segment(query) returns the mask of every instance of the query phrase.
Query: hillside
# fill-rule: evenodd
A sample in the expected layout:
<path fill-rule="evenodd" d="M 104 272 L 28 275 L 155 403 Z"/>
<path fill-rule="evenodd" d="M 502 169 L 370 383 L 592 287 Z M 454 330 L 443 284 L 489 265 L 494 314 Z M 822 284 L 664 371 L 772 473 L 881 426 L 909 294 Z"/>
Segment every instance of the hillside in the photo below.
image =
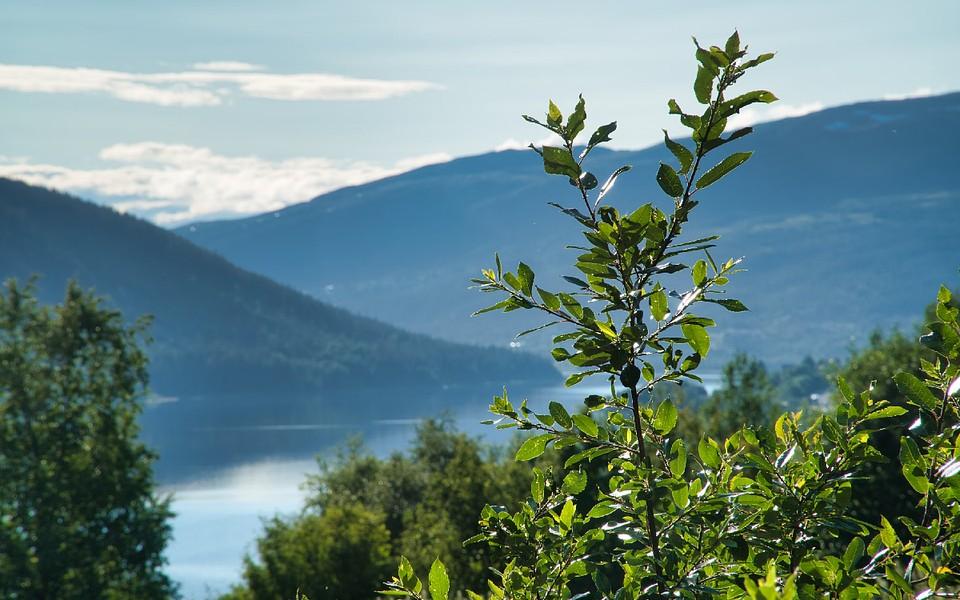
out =
<path fill-rule="evenodd" d="M 254 449 L 226 435 L 219 440 L 198 441 L 195 432 L 211 427 L 337 422 L 353 411 L 358 419 L 397 414 L 393 406 L 400 389 L 436 390 L 488 381 L 493 391 L 506 380 L 555 381 L 558 376 L 550 362 L 511 350 L 472 347 L 429 338 L 349 313 L 231 265 L 226 260 L 154 225 L 72 197 L 0 178 L 0 279 L 41 275 L 37 286 L 44 302 L 59 302 L 69 277 L 105 296 L 130 319 L 143 314 L 153 315 L 150 376 L 154 393 L 179 400 L 151 407 L 146 416 L 147 436 L 159 442 L 162 456 L 180 453 L 186 443 L 215 464 L 212 453 L 235 461 L 251 454 L 276 452 L 283 444 Z M 309 438 L 290 450 L 311 453 Z M 421 395 L 404 394 L 417 400 Z"/>
<path fill-rule="evenodd" d="M 755 134 L 731 145 L 756 150 L 753 160 L 736 174 L 704 194 L 688 234 L 723 233 L 716 255 L 747 257 L 746 268 L 731 287 L 753 312 L 724 317 L 716 339 L 717 363 L 736 349 L 745 349 L 774 363 L 795 362 L 807 354 L 819 357 L 841 356 L 871 328 L 913 324 L 939 281 L 956 285 L 960 260 L 960 188 L 953 165 L 960 148 L 960 93 L 928 98 L 855 104 L 757 126 Z M 452 340 L 505 345 L 516 331 L 532 323 L 527 314 L 469 319 L 465 316 L 488 300 L 467 289 L 467 280 L 491 262 L 495 250 L 510 264 L 522 258 L 533 266 L 541 280 L 558 280 L 573 256 L 562 247 L 579 239 L 568 220 L 545 202 L 575 203 L 570 188 L 557 178 L 544 176 L 534 153 L 509 151 L 459 159 L 356 187 L 342 189 L 279 211 L 240 220 L 190 224 L 177 232 L 243 266 L 329 302 L 407 328 Z M 596 152 L 590 168 L 602 178 L 623 163 L 635 168 L 620 180 L 613 200 L 624 208 L 662 197 L 654 180 L 657 162 L 666 159 L 666 151 L 656 147 L 640 151 Z M 541 347 L 548 341 L 542 336 L 526 343 Z"/>

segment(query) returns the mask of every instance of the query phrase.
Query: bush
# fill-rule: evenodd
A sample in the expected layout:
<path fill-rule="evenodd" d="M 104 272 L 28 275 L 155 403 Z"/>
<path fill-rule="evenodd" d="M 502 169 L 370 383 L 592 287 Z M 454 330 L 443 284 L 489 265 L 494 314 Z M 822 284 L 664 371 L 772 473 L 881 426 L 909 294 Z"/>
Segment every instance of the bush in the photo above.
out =
<path fill-rule="evenodd" d="M 566 120 L 552 101 L 545 120 L 524 117 L 563 138 L 563 146 L 537 148 L 547 173 L 567 177 L 583 205 L 559 208 L 582 225 L 584 239 L 569 292 L 548 291 L 536 285 L 534 269 L 521 262 L 515 271 L 504 270 L 500 258 L 475 281 L 482 291 L 499 294 L 502 299 L 483 311 L 537 310 L 567 330 L 554 338 L 553 357 L 579 369 L 566 380 L 571 386 L 592 375 L 606 378 L 610 393 L 585 397 L 586 414 L 574 414 L 555 401 L 541 414 L 500 395 L 490 408 L 503 422 L 534 433 L 517 449 L 517 461 L 535 460 L 550 449 L 584 446 L 557 470 L 534 469 L 530 498 L 512 509 L 488 504 L 480 515 L 481 533 L 466 542 L 498 549 L 505 557 L 487 585 L 487 597 L 513 600 L 584 597 L 858 598 L 924 596 L 957 589 L 960 495 L 960 453 L 955 442 L 960 393 L 960 326 L 948 292 L 942 288 L 926 344 L 938 358 L 921 363 L 923 379 L 906 372 L 894 376 L 906 403 L 899 407 L 838 380 L 841 399 L 835 411 L 805 424 L 799 412 L 780 415 L 771 429 L 742 426 L 725 439 L 701 438 L 693 449 L 677 433 L 678 410 L 670 399 L 651 400 L 654 386 L 700 380 L 696 371 L 709 352 L 712 319 L 692 313 L 707 302 L 737 313 L 747 307 L 723 293 L 740 260 L 715 261 L 710 252 L 716 235 L 687 241 L 682 231 L 705 189 L 750 159 L 750 152 L 733 152 L 705 170 L 705 158 L 717 149 L 750 133 L 749 127 L 724 135 L 728 118 L 750 103 L 775 101 L 773 93 L 759 90 L 731 96 L 731 85 L 773 54 L 748 59 L 735 32 L 722 47 L 697 47 L 696 99 L 704 106 L 702 114 L 687 113 L 672 99 L 667 106 L 691 132 L 693 148 L 664 137 L 679 166 L 661 164 L 655 178 L 672 204 L 668 213 L 648 203 L 625 215 L 602 202 L 627 166 L 615 171 L 603 185 L 584 167 L 591 150 L 609 139 L 617 123 L 600 126 L 582 149 L 574 146 L 587 118 L 582 97 Z M 906 414 L 917 422 L 899 440 L 900 471 L 919 497 L 920 517 L 866 523 L 850 514 L 852 483 L 869 463 L 885 460 L 874 444 L 877 435 Z M 387 592 L 419 598 L 447 599 L 451 585 L 440 560 L 431 567 L 426 591 L 409 562 L 402 560 L 397 574 L 387 585 Z M 601 486 L 586 473 L 599 467 L 612 475 Z M 690 267 L 679 261 L 702 255 Z"/>

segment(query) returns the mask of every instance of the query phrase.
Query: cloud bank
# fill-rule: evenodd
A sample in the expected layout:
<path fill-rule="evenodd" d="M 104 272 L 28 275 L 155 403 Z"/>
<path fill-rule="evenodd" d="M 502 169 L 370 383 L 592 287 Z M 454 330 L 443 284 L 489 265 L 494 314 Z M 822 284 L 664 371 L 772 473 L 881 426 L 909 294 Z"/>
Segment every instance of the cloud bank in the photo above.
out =
<path fill-rule="evenodd" d="M 728 119 L 727 129 L 731 130 L 754 125 L 758 123 L 802 116 L 823 110 L 826 106 L 821 100 L 797 105 L 785 104 L 778 102 L 768 105 L 753 105 L 742 110 Z"/>
<path fill-rule="evenodd" d="M 323 73 L 279 74 L 259 71 L 259 65 L 230 61 L 197 63 L 191 71 L 156 73 L 133 73 L 100 69 L 0 64 L 0 90 L 33 93 L 68 94 L 89 93 L 104 94 L 119 100 L 167 106 L 192 107 L 221 105 L 226 97 L 237 93 L 248 97 L 289 101 L 362 101 L 381 100 L 427 90 L 440 89 L 439 85 L 424 81 L 363 79 Z"/>
<path fill-rule="evenodd" d="M 334 160 L 317 157 L 306 157 L 272 161 L 254 156 L 223 156 L 207 148 L 147 141 L 138 143 L 110 145 L 99 153 L 100 159 L 117 165 L 99 169 L 75 169 L 61 166 L 20 161 L 0 165 L 0 176 L 19 179 L 28 183 L 84 195 L 96 195 L 121 212 L 131 212 L 162 225 L 173 226 L 194 220 L 225 217 L 237 217 L 276 210 L 338 188 L 368 182 L 426 165 L 450 160 L 451 156 L 440 153 L 409 158 L 387 166 L 359 161 Z"/>

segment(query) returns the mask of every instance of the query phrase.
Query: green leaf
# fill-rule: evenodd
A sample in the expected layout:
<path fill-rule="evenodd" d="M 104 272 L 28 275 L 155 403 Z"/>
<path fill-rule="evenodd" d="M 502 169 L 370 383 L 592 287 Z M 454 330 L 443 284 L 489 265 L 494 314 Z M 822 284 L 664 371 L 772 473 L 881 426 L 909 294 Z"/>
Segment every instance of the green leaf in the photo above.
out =
<path fill-rule="evenodd" d="M 899 457 L 902 467 L 901 471 L 912 488 L 920 494 L 925 494 L 929 488 L 930 483 L 925 474 L 925 462 L 922 457 L 915 441 L 911 438 L 907 436 L 902 436 L 900 440 L 900 448 Z"/>
<path fill-rule="evenodd" d="M 556 295 L 537 286 L 537 291 L 545 306 L 552 310 L 558 310 L 561 305 L 560 301 Z"/>
<path fill-rule="evenodd" d="M 604 500 L 599 502 L 588 512 L 587 516 L 590 518 L 601 518 L 609 515 L 618 510 L 616 506 L 611 504 L 609 501 Z"/>
<path fill-rule="evenodd" d="M 546 173 L 564 175 L 573 179 L 578 179 L 581 172 L 580 168 L 570 151 L 565 148 L 545 146 L 542 149 L 544 168 Z"/>
<path fill-rule="evenodd" d="M 528 461 L 536 458 L 544 453 L 547 443 L 556 437 L 552 434 L 543 434 L 526 439 L 521 445 L 516 453 L 515 460 L 520 461 Z"/>
<path fill-rule="evenodd" d="M 617 334 L 610 324 L 602 321 L 595 321 L 594 323 L 597 327 L 601 334 L 608 339 L 613 340 L 617 340 Z"/>
<path fill-rule="evenodd" d="M 559 518 L 560 523 L 564 525 L 568 530 L 571 526 L 576 512 L 576 507 L 572 500 L 568 499 L 562 509 Z"/>
<path fill-rule="evenodd" d="M 775 57 L 775 53 L 765 53 L 760 55 L 756 58 L 745 62 L 740 65 L 738 69 L 739 71 L 743 71 L 757 66 Z"/>
<path fill-rule="evenodd" d="M 694 89 L 697 100 L 702 104 L 710 104 L 713 86 L 714 73 L 701 65 L 698 70 L 694 85 Z"/>
<path fill-rule="evenodd" d="M 438 557 L 433 563 L 430 570 L 428 579 L 429 583 L 429 590 L 432 600 L 447 600 L 449 592 L 450 584 L 449 579 L 445 567 Z"/>
<path fill-rule="evenodd" d="M 863 418 L 866 420 L 870 420 L 902 416 L 908 412 L 906 409 L 900 406 L 886 406 L 868 414 Z"/>
<path fill-rule="evenodd" d="M 907 466 L 912 466 L 916 465 L 923 466 L 923 460 L 919 448 L 914 440 L 905 435 L 900 438 L 900 447 L 899 458 L 902 465 Z"/>
<path fill-rule="evenodd" d="M 654 418 L 653 423 L 654 428 L 661 434 L 666 434 L 673 430 L 678 420 L 678 411 L 670 399 L 666 399 L 657 407 Z"/>
<path fill-rule="evenodd" d="M 533 285 L 535 277 L 533 270 L 529 266 L 522 262 L 518 266 L 518 270 L 517 274 L 519 278 L 520 288 L 523 294 L 527 296 L 532 296 Z"/>
<path fill-rule="evenodd" d="M 734 32 L 726 41 L 724 49 L 727 55 L 733 60 L 740 51 L 740 40 L 738 32 L 734 30 Z"/>
<path fill-rule="evenodd" d="M 739 300 L 733 299 L 704 299 L 704 301 L 721 305 L 723 307 L 727 310 L 733 312 L 742 312 L 750 310 Z"/>
<path fill-rule="evenodd" d="M 549 411 L 557 423 L 565 429 L 570 429 L 572 425 L 572 421 L 568 412 L 562 404 L 553 401 L 549 403 Z"/>
<path fill-rule="evenodd" d="M 662 321 L 668 312 L 668 302 L 667 297 L 664 291 L 661 289 L 653 293 L 649 297 L 649 302 L 652 316 L 658 321 Z"/>
<path fill-rule="evenodd" d="M 682 479 L 685 472 L 687 459 L 687 453 L 685 445 L 682 439 L 678 438 L 671 444 L 669 455 L 669 467 L 672 474 L 675 478 Z"/>
<path fill-rule="evenodd" d="M 904 394 L 910 402 L 912 404 L 929 411 L 935 410 L 938 405 L 938 400 L 922 382 L 915 376 L 906 372 L 901 372 L 896 374 L 893 378 L 900 392 Z"/>
<path fill-rule="evenodd" d="M 693 267 L 691 273 L 693 282 L 695 286 L 700 287 L 706 282 L 707 276 L 706 262 L 701 259 L 696 262 Z"/>
<path fill-rule="evenodd" d="M 539 504 L 543 502 L 545 491 L 545 477 L 543 472 L 538 468 L 533 468 L 533 475 L 531 483 L 531 494 L 535 502 Z"/>
<path fill-rule="evenodd" d="M 671 140 L 666 130 L 663 130 L 665 143 L 667 147 L 674 156 L 679 162 L 681 167 L 679 172 L 682 174 L 686 174 L 693 162 L 693 155 L 686 147 L 679 143 Z"/>
<path fill-rule="evenodd" d="M 881 521 L 880 534 L 881 540 L 886 547 L 893 549 L 897 549 L 900 545 L 900 541 L 894 529 L 885 516 L 881 515 Z"/>
<path fill-rule="evenodd" d="M 528 329 L 516 334 L 515 339 L 518 339 L 522 337 L 541 330 L 563 322 L 558 320 L 550 322 Z"/>
<path fill-rule="evenodd" d="M 885 572 L 886 578 L 894 583 L 902 592 L 906 594 L 908 598 L 914 597 L 913 589 L 909 582 L 907 582 L 905 578 L 898 573 L 893 565 L 887 565 L 885 568 Z"/>
<path fill-rule="evenodd" d="M 776 96 L 770 92 L 765 90 L 756 90 L 741 95 L 722 103 L 718 110 L 718 116 L 722 118 L 727 118 L 740 111 L 742 108 L 755 103 L 771 103 L 779 100 Z"/>
<path fill-rule="evenodd" d="M 510 300 L 504 300 L 495 304 L 476 311 L 470 315 L 475 317 L 482 314 L 504 308 L 510 304 Z"/>
<path fill-rule="evenodd" d="M 605 125 L 600 126 L 592 135 L 588 143 L 588 147 L 592 147 L 604 142 L 611 141 L 610 134 L 617 129 L 617 122 L 612 122 Z"/>
<path fill-rule="evenodd" d="M 503 274 L 503 280 L 513 289 L 518 291 L 522 291 L 522 285 L 519 279 L 512 273 L 508 272 Z"/>
<path fill-rule="evenodd" d="M 843 562 L 847 569 L 848 570 L 852 570 L 865 554 L 865 545 L 861 537 L 854 537 L 848 545 L 843 555 Z"/>
<path fill-rule="evenodd" d="M 576 414 L 571 417 L 578 429 L 588 436 L 595 437 L 599 434 L 599 429 L 597 424 L 593 419 L 586 415 L 580 414 Z"/>
<path fill-rule="evenodd" d="M 710 349 L 710 338 L 708 333 L 704 327 L 694 324 L 683 324 L 681 328 L 687 342 L 696 353 L 705 358 L 708 354 Z"/>
<path fill-rule="evenodd" d="M 547 117 L 547 123 L 551 126 L 555 128 L 559 127 L 562 121 L 562 114 L 558 106 L 552 101 L 549 101 Z"/>
<path fill-rule="evenodd" d="M 701 438 L 698 445 L 698 454 L 703 464 L 713 469 L 718 469 L 721 465 L 721 461 L 719 452 L 717 447 L 706 438 Z"/>
<path fill-rule="evenodd" d="M 682 509 L 686 507 L 689 503 L 689 488 L 685 482 L 671 488 L 671 496 L 677 506 Z"/>
<path fill-rule="evenodd" d="M 573 141 L 576 137 L 583 129 L 586 118 L 585 105 L 585 100 L 580 94 L 578 102 L 573 113 L 569 115 L 565 129 L 565 135 L 568 141 Z"/>
<path fill-rule="evenodd" d="M 952 295 L 949 289 L 945 286 L 941 285 L 938 290 L 937 297 L 937 301 L 942 304 L 947 304 L 950 302 Z"/>
<path fill-rule="evenodd" d="M 563 486 L 564 492 L 571 495 L 577 495 L 585 490 L 587 482 L 587 476 L 585 472 L 579 471 L 571 471 L 564 477 Z"/>
<path fill-rule="evenodd" d="M 400 558 L 398 570 L 398 578 L 403 586 L 409 589 L 414 589 L 418 587 L 420 582 L 415 576 L 414 570 L 410 562 L 405 556 L 401 556 Z"/>
<path fill-rule="evenodd" d="M 661 162 L 660 164 L 656 179 L 662 190 L 669 196 L 677 198 L 682 195 L 684 190 L 683 185 L 678 175 L 672 167 Z"/>
<path fill-rule="evenodd" d="M 753 152 L 738 152 L 729 156 L 701 176 L 696 183 L 697 189 L 703 189 L 714 183 L 748 160 Z"/>

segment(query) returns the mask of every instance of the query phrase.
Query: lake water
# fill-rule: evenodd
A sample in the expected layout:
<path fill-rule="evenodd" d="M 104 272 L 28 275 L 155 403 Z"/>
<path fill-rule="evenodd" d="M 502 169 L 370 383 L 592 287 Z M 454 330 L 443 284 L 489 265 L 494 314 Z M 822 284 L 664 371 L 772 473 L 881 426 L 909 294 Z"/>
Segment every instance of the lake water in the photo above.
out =
<path fill-rule="evenodd" d="M 437 415 L 436 402 L 429 402 L 421 414 L 411 415 L 411 410 L 398 410 L 396 415 L 384 415 L 362 422 L 308 422 L 246 427 L 235 425 L 217 431 L 209 427 L 199 427 L 208 435 L 220 434 L 243 439 L 289 440 L 291 436 L 298 436 L 297 447 L 281 446 L 276 456 L 266 455 L 242 464 L 213 471 L 205 470 L 197 478 L 184 477 L 182 469 L 170 471 L 178 474 L 177 482 L 161 486 L 161 492 L 174 494 L 173 540 L 167 548 L 168 574 L 180 584 L 183 595 L 187 600 L 214 598 L 239 581 L 244 554 L 255 553 L 255 540 L 261 530 L 261 519 L 278 515 L 295 515 L 301 508 L 305 493 L 299 488 L 307 473 L 317 472 L 315 456 L 330 456 L 352 435 L 360 434 L 367 449 L 378 456 L 405 449 L 414 436 L 416 426 L 421 419 Z M 478 436 L 490 443 L 506 443 L 514 433 L 479 424 L 490 416 L 485 409 L 488 401 L 446 404 L 447 415 L 459 430 Z M 608 387 L 591 388 L 584 385 L 571 389 L 560 387 L 535 388 L 511 393 L 511 400 L 529 399 L 531 408 L 539 408 L 556 399 L 574 410 L 585 395 L 609 391 Z M 312 439 L 312 450 L 298 453 L 304 447 L 304 439 Z M 716 385 L 716 376 L 705 378 L 709 391 Z M 397 402 L 406 408 L 412 404 Z M 161 473 L 164 454 L 161 450 Z M 163 447 L 171 447 L 169 439 Z"/>

